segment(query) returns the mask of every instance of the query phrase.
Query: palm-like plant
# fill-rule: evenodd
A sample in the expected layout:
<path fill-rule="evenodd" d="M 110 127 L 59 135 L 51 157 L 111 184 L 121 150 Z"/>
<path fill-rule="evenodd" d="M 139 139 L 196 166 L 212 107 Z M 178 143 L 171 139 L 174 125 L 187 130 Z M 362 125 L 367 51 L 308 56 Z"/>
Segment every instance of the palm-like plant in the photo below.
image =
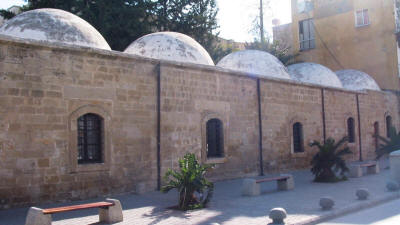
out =
<path fill-rule="evenodd" d="M 164 193 L 176 188 L 179 193 L 179 203 L 178 208 L 182 210 L 201 208 L 205 207 L 210 200 L 212 196 L 213 192 L 213 183 L 206 180 L 205 174 L 212 165 L 202 165 L 198 163 L 194 154 L 187 153 L 184 158 L 179 160 L 179 165 L 180 169 L 179 171 L 168 169 L 165 175 L 165 180 L 167 184 L 160 189 Z M 199 198 L 195 197 L 195 192 L 199 193 Z"/>
<path fill-rule="evenodd" d="M 396 151 L 400 149 L 400 131 L 398 134 L 395 127 L 390 127 L 389 132 L 388 138 L 383 137 L 378 135 L 374 135 L 374 137 L 375 137 L 382 141 L 384 143 L 381 143 L 376 151 L 376 159 L 378 159 L 384 155 L 386 154 L 390 154 L 391 152 Z"/>
<path fill-rule="evenodd" d="M 338 150 L 341 145 L 347 141 L 347 137 L 343 137 L 339 142 L 335 143 L 335 140 L 332 138 L 328 138 L 325 143 L 321 145 L 318 141 L 315 141 L 310 144 L 310 146 L 317 146 L 319 150 L 313 157 L 311 163 L 312 166 L 311 171 L 315 176 L 314 182 L 335 182 L 340 180 L 335 173 L 340 171 L 341 179 L 346 179 L 345 172 L 349 170 L 346 165 L 345 161 L 342 157 L 347 154 L 351 154 L 350 148 L 346 147 L 340 150 Z"/>

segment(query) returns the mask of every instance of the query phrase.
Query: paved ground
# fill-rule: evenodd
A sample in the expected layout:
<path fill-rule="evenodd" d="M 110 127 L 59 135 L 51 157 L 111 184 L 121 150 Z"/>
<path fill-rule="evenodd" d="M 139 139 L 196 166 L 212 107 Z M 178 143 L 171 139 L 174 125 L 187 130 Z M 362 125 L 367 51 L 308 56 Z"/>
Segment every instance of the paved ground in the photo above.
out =
<path fill-rule="evenodd" d="M 271 208 L 282 207 L 286 209 L 289 215 L 286 221 L 290 224 L 298 224 L 311 223 L 317 219 L 322 218 L 326 219 L 365 207 L 371 207 L 383 201 L 399 198 L 400 192 L 387 192 L 384 185 L 389 178 L 389 170 L 382 169 L 380 174 L 374 175 L 367 175 L 360 178 L 352 178 L 347 181 L 333 184 L 312 183 L 312 174 L 308 171 L 293 171 L 296 187 L 293 191 L 277 191 L 275 182 L 266 183 L 262 185 L 263 195 L 255 197 L 242 197 L 240 193 L 241 179 L 217 182 L 214 194 L 210 207 L 206 209 L 187 212 L 183 212 L 167 209 L 168 206 L 177 205 L 177 193 L 162 194 L 157 192 L 148 193 L 144 195 L 125 195 L 111 196 L 121 201 L 124 211 L 124 222 L 118 224 L 207 224 L 215 223 L 224 224 L 266 224 L 271 222 L 268 218 L 268 213 Z M 86 224 L 98 224 L 97 210 L 81 210 L 79 211 L 57 214 L 53 218 L 55 225 Z M 23 225 L 28 208 L 20 208 L 0 211 L 0 225 Z M 323 211 L 319 208 L 318 201 L 321 196 L 332 196 L 336 202 L 334 209 L 330 211 Z M 356 188 L 368 188 L 371 194 L 371 199 L 363 201 L 357 200 L 355 194 Z M 68 205 L 68 203 L 61 204 L 50 204 L 37 206 L 43 208 Z M 103 199 L 93 199 L 88 201 L 74 202 L 69 204 L 79 204 L 85 202 L 92 202 Z"/>
<path fill-rule="evenodd" d="M 384 225 L 393 225 L 400 224 L 400 200 L 396 200 L 372 208 L 361 211 L 329 221 L 319 224 L 322 225 L 330 225 L 361 224 Z"/>

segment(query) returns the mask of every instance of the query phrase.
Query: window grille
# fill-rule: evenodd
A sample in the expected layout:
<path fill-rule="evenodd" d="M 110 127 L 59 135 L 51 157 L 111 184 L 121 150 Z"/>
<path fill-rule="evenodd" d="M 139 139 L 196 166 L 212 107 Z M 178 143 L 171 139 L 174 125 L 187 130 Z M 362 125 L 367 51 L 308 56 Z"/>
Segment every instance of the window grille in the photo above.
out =
<path fill-rule="evenodd" d="M 379 124 L 380 123 L 376 122 L 374 124 L 374 135 L 375 149 L 378 149 L 379 145 L 379 137 L 378 139 L 379 133 Z"/>
<path fill-rule="evenodd" d="M 315 39 L 314 28 L 313 19 L 309 19 L 305 20 L 299 21 L 299 32 L 300 46 L 300 50 L 304 50 L 311 49 L 315 48 Z"/>
<path fill-rule="evenodd" d="M 224 156 L 223 147 L 223 126 L 222 122 L 218 119 L 214 119 L 207 120 L 206 126 L 206 130 L 207 136 L 206 134 L 207 141 L 206 139 L 207 145 L 207 157 L 209 158 L 218 157 L 222 157 Z"/>
<path fill-rule="evenodd" d="M 348 118 L 347 122 L 348 134 L 348 142 L 350 143 L 354 143 L 355 141 L 355 126 L 354 119 L 352 118 Z"/>
<path fill-rule="evenodd" d="M 302 124 L 298 122 L 293 125 L 293 150 L 295 153 L 304 152 L 304 148 L 303 131 Z"/>
<path fill-rule="evenodd" d="M 91 163 L 98 163 L 102 162 L 102 150 L 103 146 L 102 141 L 102 132 L 103 128 L 102 127 L 103 121 L 101 117 L 95 114 L 89 113 L 78 118 L 78 164 Z"/>

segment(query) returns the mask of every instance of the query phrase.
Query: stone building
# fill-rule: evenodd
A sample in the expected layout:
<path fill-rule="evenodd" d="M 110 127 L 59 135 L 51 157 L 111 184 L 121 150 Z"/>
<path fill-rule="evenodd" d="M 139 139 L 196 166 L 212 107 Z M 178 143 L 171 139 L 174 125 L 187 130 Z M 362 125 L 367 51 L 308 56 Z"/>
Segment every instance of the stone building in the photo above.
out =
<path fill-rule="evenodd" d="M 353 153 L 347 161 L 374 159 L 376 142 L 373 133 L 384 135 L 391 123 L 398 127 L 399 119 L 398 97 L 394 92 L 382 91 L 368 74 L 355 71 L 343 71 L 336 74 L 322 65 L 305 63 L 287 68 L 269 53 L 251 50 L 232 53 L 224 58 L 215 66 L 208 54 L 196 41 L 182 34 L 168 32 L 149 34 L 135 41 L 123 52 L 112 51 L 102 36 L 85 21 L 67 12 L 53 9 L 41 9 L 23 13 L 8 21 L 0 30 L 0 207 L 4 208 L 55 201 L 82 199 L 116 193 L 135 192 L 139 189 L 154 190 L 160 185 L 162 176 L 168 168 L 177 168 L 177 159 L 189 152 L 195 153 L 202 162 L 216 164 L 209 177 L 214 180 L 236 178 L 308 168 L 310 160 L 316 149 L 308 147 L 308 143 L 330 137 L 337 139 L 347 135 L 352 137 L 349 145 Z"/>
<path fill-rule="evenodd" d="M 274 35 L 277 39 L 285 41 L 289 39 L 293 40 L 291 46 L 294 52 L 299 54 L 297 61 L 312 62 L 322 64 L 334 71 L 346 69 L 356 69 L 367 73 L 374 78 L 381 88 L 387 90 L 398 90 L 400 86 L 399 77 L 400 53 L 398 41 L 396 39 L 396 33 L 398 34 L 400 23 L 398 17 L 400 4 L 398 0 L 332 0 L 328 1 L 322 0 L 292 0 L 292 23 L 288 25 L 282 25 L 274 28 Z"/>

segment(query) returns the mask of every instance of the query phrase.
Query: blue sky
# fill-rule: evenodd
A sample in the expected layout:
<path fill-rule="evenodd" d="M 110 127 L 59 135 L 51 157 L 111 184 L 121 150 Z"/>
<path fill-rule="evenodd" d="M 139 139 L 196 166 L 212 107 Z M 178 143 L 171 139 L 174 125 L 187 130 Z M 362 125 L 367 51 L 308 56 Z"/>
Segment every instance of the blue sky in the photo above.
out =
<path fill-rule="evenodd" d="M 258 14 L 258 8 L 259 0 L 216 0 L 219 8 L 218 19 L 220 27 L 220 37 L 242 42 L 246 41 L 248 42 L 253 40 L 254 36 L 251 32 L 252 23 Z M 274 17 L 280 19 L 282 24 L 291 22 L 291 15 L 290 0 L 270 0 L 270 12 L 267 12 L 264 21 L 265 26 L 268 31 L 271 32 L 272 26 L 271 22 Z M 0 9 L 6 9 L 13 5 L 21 5 L 26 3 L 22 0 L 0 0 Z"/>

